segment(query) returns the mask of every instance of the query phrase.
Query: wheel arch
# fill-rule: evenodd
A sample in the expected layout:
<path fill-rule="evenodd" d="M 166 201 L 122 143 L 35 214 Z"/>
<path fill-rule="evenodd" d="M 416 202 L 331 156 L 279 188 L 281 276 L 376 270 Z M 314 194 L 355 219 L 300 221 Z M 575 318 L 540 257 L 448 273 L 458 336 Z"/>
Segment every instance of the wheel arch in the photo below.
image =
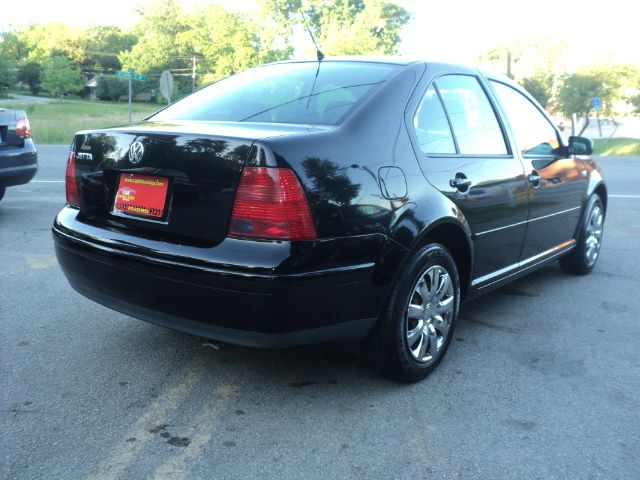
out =
<path fill-rule="evenodd" d="M 606 216 L 608 201 L 607 190 L 606 185 L 603 183 L 605 182 L 601 182 L 597 184 L 592 193 L 594 193 L 598 194 L 598 195 L 602 201 L 605 214 Z"/>
<path fill-rule="evenodd" d="M 595 193 L 598 194 L 602 201 L 605 212 L 606 215 L 608 204 L 608 192 L 603 178 L 597 166 L 594 168 L 592 168 L 589 177 L 588 185 L 586 195 L 584 199 L 584 206 L 586 207 L 590 196 Z"/>
<path fill-rule="evenodd" d="M 416 250 L 429 243 L 435 242 L 444 246 L 450 253 L 455 261 L 459 276 L 461 292 L 461 299 L 465 298 L 469 288 L 472 274 L 473 256 L 472 241 L 463 226 L 452 220 L 446 220 L 430 226 L 418 237 L 414 249 Z"/>
<path fill-rule="evenodd" d="M 414 253 L 429 243 L 437 243 L 443 245 L 450 253 L 454 259 L 459 276 L 462 300 L 464 299 L 469 290 L 471 283 L 473 264 L 473 248 L 469 226 L 452 217 L 445 217 L 427 225 L 421 230 L 415 233 L 410 243 L 404 239 L 392 238 L 394 244 L 403 245 L 402 254 L 393 261 L 389 255 L 386 259 L 381 259 L 383 264 L 394 264 L 390 285 L 395 285 L 398 276 Z M 394 249 L 395 254 L 400 253 Z"/>

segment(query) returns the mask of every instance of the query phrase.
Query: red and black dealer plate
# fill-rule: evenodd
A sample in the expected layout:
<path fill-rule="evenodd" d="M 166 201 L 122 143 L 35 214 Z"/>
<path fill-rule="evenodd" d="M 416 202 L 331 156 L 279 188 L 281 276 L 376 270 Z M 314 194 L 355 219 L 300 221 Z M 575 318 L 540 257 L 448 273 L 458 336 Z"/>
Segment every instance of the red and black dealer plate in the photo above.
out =
<path fill-rule="evenodd" d="M 167 193 L 169 180 L 165 177 L 152 176 L 135 174 L 121 174 L 114 204 L 114 213 L 122 214 L 158 220 L 164 218 Z"/>

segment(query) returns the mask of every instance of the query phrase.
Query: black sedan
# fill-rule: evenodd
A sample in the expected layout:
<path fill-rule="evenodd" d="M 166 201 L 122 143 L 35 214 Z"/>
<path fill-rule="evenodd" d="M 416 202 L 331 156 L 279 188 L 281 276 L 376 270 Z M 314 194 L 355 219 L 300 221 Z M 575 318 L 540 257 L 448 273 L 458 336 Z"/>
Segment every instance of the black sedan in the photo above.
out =
<path fill-rule="evenodd" d="M 362 341 L 364 354 L 381 373 L 404 382 L 422 379 L 440 362 L 452 338 L 461 301 L 471 299 L 557 259 L 568 273 L 586 274 L 594 267 L 600 251 L 607 196 L 599 165 L 591 157 L 591 141 L 572 136 L 566 144 L 543 110 L 525 91 L 507 79 L 484 75 L 473 68 L 437 63 L 347 58 L 310 62 L 284 62 L 254 68 L 204 88 L 135 125 L 76 133 L 69 153 L 66 176 L 67 204 L 54 221 L 53 232 L 58 260 L 72 287 L 87 297 L 113 309 L 162 326 L 226 342 L 255 347 L 283 347 L 329 341 Z"/>
<path fill-rule="evenodd" d="M 37 152 L 32 137 L 29 121 L 25 112 L 21 110 L 13 110 L 0 108 L 0 201 L 3 197 L 7 187 L 28 183 L 35 175 L 37 171 Z"/>

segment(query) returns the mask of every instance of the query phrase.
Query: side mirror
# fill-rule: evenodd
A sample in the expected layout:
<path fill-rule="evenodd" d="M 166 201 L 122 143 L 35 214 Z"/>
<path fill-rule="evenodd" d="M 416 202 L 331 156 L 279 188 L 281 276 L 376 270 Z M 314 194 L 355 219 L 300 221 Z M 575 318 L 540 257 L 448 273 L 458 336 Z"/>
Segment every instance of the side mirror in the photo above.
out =
<path fill-rule="evenodd" d="M 584 137 L 574 136 L 569 136 L 569 142 L 568 151 L 570 155 L 591 155 L 593 152 L 593 140 Z"/>

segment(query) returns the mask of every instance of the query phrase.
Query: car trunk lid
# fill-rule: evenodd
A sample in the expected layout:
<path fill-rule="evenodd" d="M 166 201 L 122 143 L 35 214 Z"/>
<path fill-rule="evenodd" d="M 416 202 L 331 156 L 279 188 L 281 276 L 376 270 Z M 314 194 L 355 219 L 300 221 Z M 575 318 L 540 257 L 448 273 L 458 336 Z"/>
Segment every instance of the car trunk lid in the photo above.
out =
<path fill-rule="evenodd" d="M 297 126 L 234 124 L 222 122 L 190 122 L 166 123 L 150 122 L 137 125 L 104 130 L 80 132 L 75 137 L 72 149 L 75 153 L 75 172 L 82 218 L 132 232 L 138 235 L 208 244 L 220 242 L 226 236 L 236 191 L 244 164 L 255 151 L 253 144 L 255 140 L 272 136 L 292 135 L 309 129 Z M 150 188 L 147 184 L 161 184 L 165 178 L 167 186 L 157 189 L 156 195 L 166 195 L 165 209 L 159 217 L 139 216 L 116 207 L 116 198 L 120 199 L 143 194 L 143 190 Z M 134 179 L 123 191 L 123 178 Z"/>

